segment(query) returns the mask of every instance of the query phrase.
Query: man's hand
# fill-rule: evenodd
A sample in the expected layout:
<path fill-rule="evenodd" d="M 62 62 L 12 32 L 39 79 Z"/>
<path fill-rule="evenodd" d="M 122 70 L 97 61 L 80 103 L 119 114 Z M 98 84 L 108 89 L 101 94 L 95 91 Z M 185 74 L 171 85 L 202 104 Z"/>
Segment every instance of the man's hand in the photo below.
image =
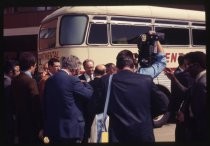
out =
<path fill-rule="evenodd" d="M 178 111 L 176 118 L 179 123 L 184 122 L 184 113 L 182 111 Z"/>
<path fill-rule="evenodd" d="M 171 69 L 166 67 L 164 70 L 165 75 L 171 80 L 173 80 L 175 78 L 174 73 Z"/>

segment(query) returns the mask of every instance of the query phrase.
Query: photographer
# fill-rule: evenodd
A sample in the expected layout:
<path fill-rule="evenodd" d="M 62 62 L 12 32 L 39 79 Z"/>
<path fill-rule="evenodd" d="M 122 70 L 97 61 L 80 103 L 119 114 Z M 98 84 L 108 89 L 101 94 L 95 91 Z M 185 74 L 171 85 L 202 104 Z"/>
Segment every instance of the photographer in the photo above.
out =
<path fill-rule="evenodd" d="M 137 73 L 141 74 L 145 74 L 149 75 L 153 78 L 157 77 L 163 70 L 166 66 L 166 58 L 163 47 L 161 45 L 159 41 L 159 40 L 156 41 L 157 53 L 154 53 L 154 61 L 151 65 L 146 67 L 140 66 L 140 67 L 137 72 Z M 153 31 L 149 31 L 148 35 L 154 35 L 157 34 Z"/>

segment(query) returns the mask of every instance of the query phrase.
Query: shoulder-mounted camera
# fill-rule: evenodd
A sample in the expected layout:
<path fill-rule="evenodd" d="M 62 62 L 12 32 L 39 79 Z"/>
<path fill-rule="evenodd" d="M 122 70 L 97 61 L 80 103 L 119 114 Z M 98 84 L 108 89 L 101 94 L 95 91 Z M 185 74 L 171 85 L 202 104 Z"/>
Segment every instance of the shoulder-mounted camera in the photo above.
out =
<path fill-rule="evenodd" d="M 148 33 L 142 34 L 138 37 L 137 43 L 139 56 L 138 57 L 138 61 L 141 67 L 148 67 L 152 65 L 155 61 L 155 55 L 157 52 L 157 44 L 156 46 L 157 41 L 162 40 L 164 40 L 164 33 L 158 33 L 152 32 L 154 33 L 149 32 Z"/>

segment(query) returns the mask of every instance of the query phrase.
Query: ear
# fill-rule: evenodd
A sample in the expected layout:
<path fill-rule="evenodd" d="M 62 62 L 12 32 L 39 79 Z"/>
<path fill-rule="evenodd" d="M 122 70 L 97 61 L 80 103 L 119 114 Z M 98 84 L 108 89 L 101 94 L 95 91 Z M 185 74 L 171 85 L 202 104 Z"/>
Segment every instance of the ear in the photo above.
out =
<path fill-rule="evenodd" d="M 11 71 L 13 70 L 9 71 L 8 75 L 9 73 L 9 76 L 11 76 L 13 75 L 13 71 Z"/>
<path fill-rule="evenodd" d="M 36 64 L 35 64 L 31 66 L 30 65 L 30 70 L 34 69 L 35 67 L 36 69 Z"/>

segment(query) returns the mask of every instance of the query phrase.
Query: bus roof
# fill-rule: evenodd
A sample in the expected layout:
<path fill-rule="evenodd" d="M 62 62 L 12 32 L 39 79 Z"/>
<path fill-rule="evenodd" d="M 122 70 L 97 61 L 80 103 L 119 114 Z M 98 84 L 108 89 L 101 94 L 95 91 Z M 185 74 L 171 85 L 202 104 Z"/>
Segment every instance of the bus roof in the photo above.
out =
<path fill-rule="evenodd" d="M 75 6 L 63 7 L 55 11 L 49 15 L 44 18 L 42 22 L 48 21 L 49 20 L 60 15 L 69 14 L 73 13 L 74 14 L 89 14 L 106 15 L 125 16 L 142 17 L 149 18 L 153 18 L 172 19 L 184 20 L 201 21 L 205 21 L 205 12 L 203 11 L 190 10 L 174 8 L 161 7 L 153 6 L 137 5 L 135 6 Z"/>

